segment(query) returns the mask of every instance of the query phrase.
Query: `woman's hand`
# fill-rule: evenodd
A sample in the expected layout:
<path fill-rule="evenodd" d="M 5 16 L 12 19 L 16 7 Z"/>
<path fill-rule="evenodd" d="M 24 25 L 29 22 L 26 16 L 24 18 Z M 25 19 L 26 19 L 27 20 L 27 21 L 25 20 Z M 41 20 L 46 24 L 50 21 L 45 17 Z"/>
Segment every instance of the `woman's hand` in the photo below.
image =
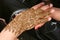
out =
<path fill-rule="evenodd" d="M 40 9 L 46 11 L 50 9 L 51 9 L 53 5 L 52 4 L 48 5 L 44 5 L 44 3 L 41 3 L 35 6 L 32 7 L 35 9 L 35 10 L 39 8 L 42 8 Z M 46 23 L 42 23 L 40 24 L 39 24 L 35 26 L 35 30 L 39 28 Z M 51 19 L 51 17 L 49 16 L 45 17 L 48 19 L 49 22 Z"/>
<path fill-rule="evenodd" d="M 8 30 L 6 31 L 4 31 L 0 33 L 0 40 L 18 40 L 13 33 Z M 41 3 L 37 5 L 32 7 L 33 8 L 36 10 L 36 9 L 40 8 L 45 11 L 52 7 L 52 4 L 49 5 L 51 6 L 45 5 L 44 7 L 44 3 Z M 39 24 L 34 28 L 37 29 L 43 25 L 45 23 L 40 23 L 42 24 Z M 51 17 L 49 16 L 45 18 L 49 19 L 47 20 L 50 21 L 51 19 Z"/>
<path fill-rule="evenodd" d="M 60 21 L 60 8 L 55 8 L 51 6 L 53 5 L 49 5 L 52 7 L 50 11 L 51 15 L 49 18 L 49 16 L 47 17 L 50 21 L 52 17 L 54 19 L 56 19 L 54 20 Z M 46 23 L 43 23 L 39 24 L 36 26 L 35 25 L 35 29 L 37 29 L 44 25 Z M 47 8 L 48 11 L 49 6 L 42 6 L 42 11 L 44 8 L 45 12 Z"/>

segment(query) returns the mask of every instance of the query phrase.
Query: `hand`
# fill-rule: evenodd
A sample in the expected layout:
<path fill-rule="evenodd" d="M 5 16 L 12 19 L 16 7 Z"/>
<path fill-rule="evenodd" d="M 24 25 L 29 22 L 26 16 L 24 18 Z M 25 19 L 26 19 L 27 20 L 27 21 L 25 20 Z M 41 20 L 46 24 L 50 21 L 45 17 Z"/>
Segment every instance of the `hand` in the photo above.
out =
<path fill-rule="evenodd" d="M 9 30 L 5 31 L 4 31 L 0 33 L 0 40 L 18 40 L 12 32 L 9 32 Z M 52 5 L 48 6 L 49 5 L 44 6 L 44 3 L 41 3 L 37 5 L 32 7 L 33 8 L 36 10 L 36 9 L 40 8 L 45 11 L 52 7 Z M 45 23 L 40 23 L 42 24 L 38 24 L 35 28 L 36 30 L 40 25 L 40 27 Z M 51 17 L 49 16 L 45 18 L 49 19 L 47 20 L 50 21 L 51 19 Z"/>
<path fill-rule="evenodd" d="M 40 8 L 45 11 L 46 11 L 52 8 L 53 5 L 51 3 L 49 7 L 49 5 L 44 5 L 44 3 L 41 3 L 37 5 L 32 7 L 33 8 L 36 10 L 36 9 Z M 41 26 L 45 24 L 46 23 L 42 23 L 37 25 L 36 24 L 35 29 L 41 28 L 39 27 L 43 27 Z M 49 22 L 51 19 L 51 17 L 49 16 L 45 17 L 48 19 Z"/>

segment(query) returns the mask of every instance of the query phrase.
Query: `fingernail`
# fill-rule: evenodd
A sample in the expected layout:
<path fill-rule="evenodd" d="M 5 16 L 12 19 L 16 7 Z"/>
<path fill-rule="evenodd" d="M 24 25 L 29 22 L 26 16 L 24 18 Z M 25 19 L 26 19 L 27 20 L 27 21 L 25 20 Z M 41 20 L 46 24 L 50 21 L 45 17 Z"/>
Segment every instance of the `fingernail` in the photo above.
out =
<path fill-rule="evenodd" d="M 49 17 L 48 20 L 49 22 L 51 19 L 51 17 Z"/>
<path fill-rule="evenodd" d="M 50 7 L 53 7 L 53 4 L 50 4 Z"/>

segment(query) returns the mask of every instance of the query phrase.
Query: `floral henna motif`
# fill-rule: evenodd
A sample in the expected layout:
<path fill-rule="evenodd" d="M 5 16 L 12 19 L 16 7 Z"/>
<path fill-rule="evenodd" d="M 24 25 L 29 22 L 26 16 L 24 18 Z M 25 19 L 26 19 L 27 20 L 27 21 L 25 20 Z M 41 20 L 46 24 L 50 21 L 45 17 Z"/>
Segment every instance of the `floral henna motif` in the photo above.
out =
<path fill-rule="evenodd" d="M 29 8 L 31 9 L 28 9 L 18 14 L 19 15 L 15 17 L 4 29 L 5 31 L 8 30 L 13 32 L 11 33 L 15 33 L 16 36 L 18 36 L 23 32 L 27 30 L 29 30 L 33 28 L 34 28 L 34 26 L 43 22 L 47 22 L 48 21 L 45 17 L 49 15 L 50 15 L 49 11 L 46 11 L 46 12 L 40 9 L 40 8 L 36 10 L 32 9 L 34 8 Z"/>

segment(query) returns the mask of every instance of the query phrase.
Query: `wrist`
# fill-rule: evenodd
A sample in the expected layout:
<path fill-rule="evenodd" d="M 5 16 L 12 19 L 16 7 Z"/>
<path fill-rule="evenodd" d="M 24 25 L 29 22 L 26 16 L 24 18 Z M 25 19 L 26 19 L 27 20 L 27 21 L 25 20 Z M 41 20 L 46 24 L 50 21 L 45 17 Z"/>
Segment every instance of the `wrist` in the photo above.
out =
<path fill-rule="evenodd" d="M 3 40 L 12 40 L 16 37 L 15 34 L 8 30 L 5 31 L 4 29 L 0 34 L 0 39 Z"/>

